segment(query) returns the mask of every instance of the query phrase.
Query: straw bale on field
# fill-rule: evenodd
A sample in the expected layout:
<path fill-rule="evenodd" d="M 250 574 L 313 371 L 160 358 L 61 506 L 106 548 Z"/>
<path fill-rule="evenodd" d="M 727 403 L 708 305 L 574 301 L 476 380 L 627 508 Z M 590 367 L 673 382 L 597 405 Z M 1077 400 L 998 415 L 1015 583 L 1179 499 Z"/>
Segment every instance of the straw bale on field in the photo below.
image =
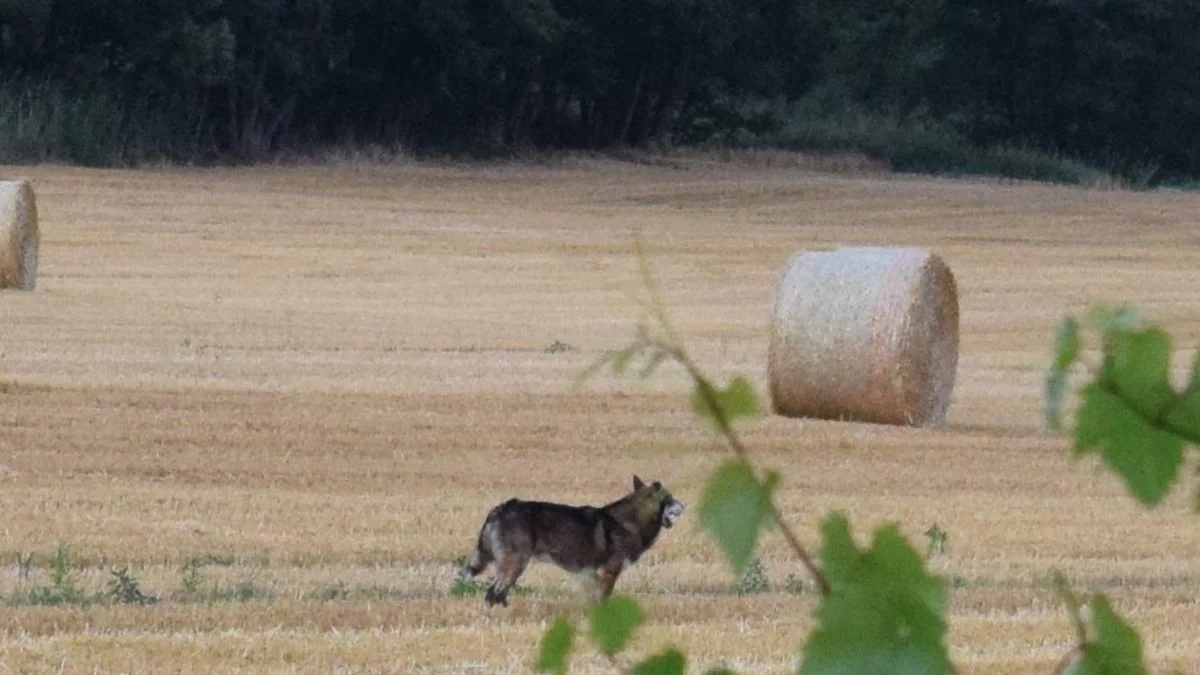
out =
<path fill-rule="evenodd" d="M 784 415 L 920 426 L 944 424 L 955 379 L 958 351 L 958 307 L 955 279 L 943 260 L 928 250 L 912 248 L 845 248 L 832 251 L 794 254 L 781 274 L 773 306 L 773 329 L 768 355 L 768 373 L 773 409 Z"/>

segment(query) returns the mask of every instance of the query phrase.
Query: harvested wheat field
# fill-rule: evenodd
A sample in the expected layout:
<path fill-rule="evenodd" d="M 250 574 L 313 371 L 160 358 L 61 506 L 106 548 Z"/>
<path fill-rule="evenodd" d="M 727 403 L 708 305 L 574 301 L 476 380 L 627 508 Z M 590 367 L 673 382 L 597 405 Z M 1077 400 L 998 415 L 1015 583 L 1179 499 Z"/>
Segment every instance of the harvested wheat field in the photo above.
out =
<path fill-rule="evenodd" d="M 1132 301 L 1176 335 L 1181 377 L 1200 336 L 1200 193 L 1140 193 L 854 173 L 689 158 L 668 166 L 573 158 L 546 165 L 360 165 L 204 170 L 111 171 L 11 166 L 3 174 L 34 179 L 42 237 L 37 291 L 0 291 L 0 667 L 8 672 L 528 673 L 541 631 L 555 614 L 584 617 L 584 598 L 572 577 L 546 566 L 531 568 L 510 608 L 485 610 L 482 598 L 452 596 L 456 557 L 468 555 L 487 509 L 512 496 L 597 504 L 623 494 L 633 474 L 663 481 L 692 508 L 617 585 L 646 605 L 650 619 L 631 648 L 633 656 L 681 645 L 697 668 L 725 664 L 748 674 L 792 671 L 811 620 L 816 592 L 775 532 L 760 551 L 770 590 L 739 596 L 718 548 L 697 526 L 696 506 L 706 478 L 728 452 L 690 413 L 684 376 L 669 367 L 646 383 L 603 375 L 577 388 L 572 380 L 593 358 L 633 336 L 639 282 L 630 229 L 641 228 L 677 325 L 700 363 L 719 378 L 745 373 L 765 397 L 770 308 L 779 271 L 794 251 L 849 245 L 930 246 L 951 266 L 958 285 L 961 333 L 957 382 L 946 426 L 928 429 L 768 417 L 743 425 L 744 440 L 764 465 L 782 470 L 781 509 L 814 550 L 822 514 L 844 510 L 863 541 L 875 526 L 895 520 L 922 551 L 933 523 L 949 537 L 930 565 L 952 582 L 950 649 L 963 673 L 1050 673 L 1073 639 L 1068 620 L 1044 579 L 1058 567 L 1082 590 L 1104 591 L 1144 635 L 1153 666 L 1200 673 L 1200 524 L 1182 489 L 1155 512 L 1138 508 L 1115 478 L 1069 456 L 1067 440 L 1043 432 L 1041 387 L 1057 322 L 1095 300 Z M 574 660 L 573 672 L 612 672 L 590 646 Z"/>

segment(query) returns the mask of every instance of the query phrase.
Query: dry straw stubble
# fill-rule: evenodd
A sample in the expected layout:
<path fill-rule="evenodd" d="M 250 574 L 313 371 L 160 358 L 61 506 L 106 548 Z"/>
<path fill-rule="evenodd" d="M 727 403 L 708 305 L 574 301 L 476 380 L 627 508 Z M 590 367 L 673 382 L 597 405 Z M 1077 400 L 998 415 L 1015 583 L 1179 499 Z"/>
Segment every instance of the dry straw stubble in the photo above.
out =
<path fill-rule="evenodd" d="M 40 240 L 37 222 L 37 211 L 33 190 L 28 180 L 14 181 L 0 181 L 0 289 L 34 290 L 36 284 L 38 251 Z"/>
<path fill-rule="evenodd" d="M 784 415 L 920 426 L 942 425 L 946 419 L 955 379 L 958 350 L 958 305 L 955 281 L 950 269 L 937 255 L 925 249 L 865 247 L 793 254 L 781 275 L 774 300 L 772 334 L 768 355 L 768 376 L 774 411 Z"/>

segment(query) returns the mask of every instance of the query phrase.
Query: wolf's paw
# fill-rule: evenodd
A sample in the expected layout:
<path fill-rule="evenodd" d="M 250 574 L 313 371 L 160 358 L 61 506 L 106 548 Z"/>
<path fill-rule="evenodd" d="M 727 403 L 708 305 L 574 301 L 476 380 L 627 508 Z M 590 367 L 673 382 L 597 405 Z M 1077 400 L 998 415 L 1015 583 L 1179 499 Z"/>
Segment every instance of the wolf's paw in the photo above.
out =
<path fill-rule="evenodd" d="M 485 603 L 490 607 L 499 604 L 503 606 L 507 606 L 507 599 L 504 594 L 497 593 L 493 586 L 489 586 L 485 595 Z"/>

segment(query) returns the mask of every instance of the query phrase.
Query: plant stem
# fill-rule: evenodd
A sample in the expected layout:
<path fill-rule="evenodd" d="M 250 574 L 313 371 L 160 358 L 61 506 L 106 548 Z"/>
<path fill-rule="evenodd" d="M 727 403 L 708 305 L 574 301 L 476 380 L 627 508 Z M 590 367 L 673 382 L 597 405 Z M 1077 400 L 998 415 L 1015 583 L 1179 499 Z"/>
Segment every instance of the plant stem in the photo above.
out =
<path fill-rule="evenodd" d="M 723 408 L 714 396 L 714 390 L 711 384 L 680 345 L 664 343 L 651 337 L 646 337 L 647 347 L 662 351 L 681 364 L 697 384 L 697 388 L 708 407 L 713 413 L 717 428 L 729 446 L 740 459 L 750 462 L 750 453 L 732 427 Z M 785 540 L 817 583 L 822 596 L 828 597 L 831 593 L 831 588 L 827 579 L 792 529 L 784 519 L 775 502 L 770 500 L 770 512 L 773 520 L 783 535 Z"/>
<path fill-rule="evenodd" d="M 1084 647 L 1083 645 L 1076 645 L 1060 659 L 1051 675 L 1064 675 L 1078 656 L 1082 654 Z"/>
<path fill-rule="evenodd" d="M 661 291 L 650 265 L 644 242 L 639 230 L 634 231 L 634 245 L 643 282 L 650 299 L 642 305 L 658 325 L 666 341 L 654 337 L 644 326 L 639 329 L 639 340 L 644 348 L 667 355 L 685 368 L 712 413 L 718 429 L 729 446 L 739 458 L 750 464 L 750 453 L 732 427 L 723 407 L 716 398 L 713 386 L 686 352 L 681 339 L 673 329 Z M 831 595 L 831 588 L 827 579 L 792 529 L 783 518 L 775 502 L 770 500 L 770 512 L 773 520 L 788 544 L 817 583 L 823 597 Z"/>

